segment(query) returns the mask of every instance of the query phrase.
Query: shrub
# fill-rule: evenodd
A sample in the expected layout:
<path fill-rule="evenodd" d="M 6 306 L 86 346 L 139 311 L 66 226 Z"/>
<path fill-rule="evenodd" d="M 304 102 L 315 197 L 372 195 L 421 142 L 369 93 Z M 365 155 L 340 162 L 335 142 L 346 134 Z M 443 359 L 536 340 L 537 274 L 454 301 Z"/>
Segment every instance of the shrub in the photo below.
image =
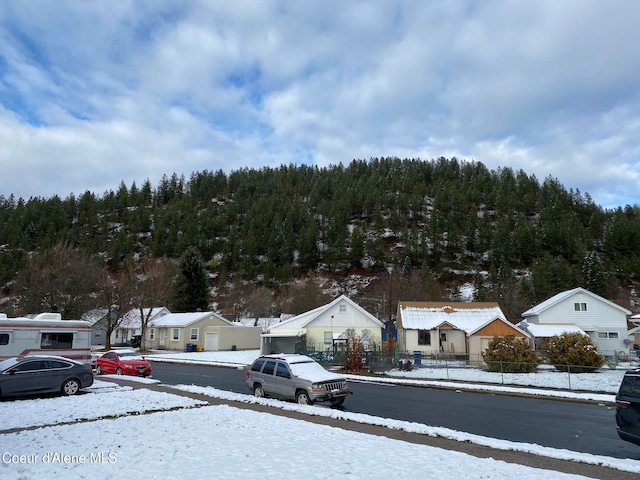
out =
<path fill-rule="evenodd" d="M 552 337 L 549 342 L 549 361 L 559 371 L 569 371 L 573 373 L 593 372 L 604 364 L 604 357 L 598 353 L 589 336 L 578 332 L 566 333 Z"/>
<path fill-rule="evenodd" d="M 346 348 L 344 352 L 343 351 L 342 364 L 343 370 L 350 373 L 359 373 L 366 369 L 366 355 L 362 340 L 355 332 L 353 329 L 348 329 L 346 333 L 348 337 Z"/>
<path fill-rule="evenodd" d="M 513 335 L 509 335 L 502 337 L 495 337 L 490 341 L 486 350 L 482 355 L 484 360 L 488 367 L 489 371 L 497 371 L 511 373 L 536 372 L 539 361 L 538 357 L 532 349 L 528 339 L 524 338 L 517 338 Z"/>

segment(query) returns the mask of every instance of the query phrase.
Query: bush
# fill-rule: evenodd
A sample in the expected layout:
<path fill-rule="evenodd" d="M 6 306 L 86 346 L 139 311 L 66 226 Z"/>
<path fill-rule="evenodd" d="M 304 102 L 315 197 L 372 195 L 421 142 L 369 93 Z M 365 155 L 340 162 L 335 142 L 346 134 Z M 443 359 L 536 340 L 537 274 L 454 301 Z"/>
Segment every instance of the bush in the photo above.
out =
<path fill-rule="evenodd" d="M 366 369 L 366 355 L 362 340 L 360 337 L 356 335 L 354 329 L 348 329 L 347 332 L 348 339 L 345 351 L 343 352 L 342 363 L 343 370 L 350 373 L 359 373 Z"/>
<path fill-rule="evenodd" d="M 566 332 L 561 335 L 552 337 L 549 341 L 549 361 L 559 371 L 569 371 L 572 373 L 580 373 L 591 372 L 596 370 L 604 364 L 604 357 L 598 353 L 589 336 L 578 332 L 570 333 Z"/>
<path fill-rule="evenodd" d="M 538 357 L 532 349 L 528 339 L 524 338 L 517 338 L 513 335 L 508 335 L 504 337 L 495 337 L 490 341 L 486 350 L 482 355 L 489 371 L 495 371 L 511 373 L 517 373 L 536 372 L 539 361 Z"/>

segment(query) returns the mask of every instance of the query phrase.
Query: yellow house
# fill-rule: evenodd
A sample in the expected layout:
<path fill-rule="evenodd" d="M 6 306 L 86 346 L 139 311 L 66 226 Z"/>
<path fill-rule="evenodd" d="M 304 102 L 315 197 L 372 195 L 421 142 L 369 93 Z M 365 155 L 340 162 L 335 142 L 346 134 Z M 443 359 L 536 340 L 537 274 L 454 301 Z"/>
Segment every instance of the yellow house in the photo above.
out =
<path fill-rule="evenodd" d="M 279 353 L 294 353 L 301 350 L 313 350 L 317 351 L 332 350 L 347 338 L 347 332 L 351 330 L 362 339 L 365 349 L 381 344 L 381 329 L 385 327 L 383 323 L 347 297 L 342 295 L 330 303 L 271 326 L 262 336 L 261 343 L 261 350 L 262 354 Z"/>
<path fill-rule="evenodd" d="M 419 351 L 424 355 L 436 355 L 445 354 L 453 356 L 468 356 L 470 360 L 481 360 L 481 355 L 486 349 L 491 339 L 511 334 L 517 337 L 529 338 L 528 334 L 507 320 L 497 303 L 491 302 L 416 302 L 402 301 L 398 303 L 397 319 L 398 345 L 400 349 L 408 352 Z"/>

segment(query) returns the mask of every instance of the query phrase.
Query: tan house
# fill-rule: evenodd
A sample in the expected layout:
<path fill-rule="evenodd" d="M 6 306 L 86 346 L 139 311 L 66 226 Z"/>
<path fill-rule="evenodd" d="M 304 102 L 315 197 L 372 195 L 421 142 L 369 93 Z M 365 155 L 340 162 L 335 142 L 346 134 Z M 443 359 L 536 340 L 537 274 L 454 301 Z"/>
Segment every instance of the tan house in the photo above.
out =
<path fill-rule="evenodd" d="M 510 335 L 523 338 L 529 338 L 528 334 L 508 321 L 497 303 L 489 302 L 428 302 L 402 301 L 398 303 L 397 320 L 398 344 L 400 350 L 407 352 L 420 352 L 424 355 L 435 355 L 468 356 L 470 361 L 481 361 L 481 356 L 492 338 Z"/>
<path fill-rule="evenodd" d="M 338 349 L 343 345 L 347 338 L 348 331 L 351 330 L 362 339 L 365 349 L 381 344 L 381 334 L 384 324 L 379 320 L 347 297 L 342 295 L 330 303 L 276 324 L 270 326 L 262 337 L 261 350 L 262 354 L 275 353 L 293 353 L 304 350 L 324 351 Z"/>
<path fill-rule="evenodd" d="M 261 327 L 246 327 L 240 324 L 230 322 L 214 312 L 195 312 L 191 313 L 170 313 L 154 319 L 149 324 L 146 334 L 146 346 L 151 349 L 162 349 L 184 351 L 223 351 L 253 349 L 259 349 L 260 342 Z"/>

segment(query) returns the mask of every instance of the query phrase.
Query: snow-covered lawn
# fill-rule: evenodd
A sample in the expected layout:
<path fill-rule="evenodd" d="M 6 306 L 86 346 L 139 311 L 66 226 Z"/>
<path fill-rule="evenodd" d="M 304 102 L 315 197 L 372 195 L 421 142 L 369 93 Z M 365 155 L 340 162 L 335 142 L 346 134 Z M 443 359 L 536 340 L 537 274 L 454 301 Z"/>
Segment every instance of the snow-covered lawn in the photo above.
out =
<path fill-rule="evenodd" d="M 229 406 L 214 406 L 173 393 L 170 387 L 163 391 L 122 387 L 110 382 L 110 376 L 102 376 L 85 394 L 74 397 L 56 397 L 1 401 L 0 409 L 0 478 L 22 480 L 59 478 L 70 479 L 92 478 L 98 480 L 115 478 L 162 479 L 205 478 L 279 479 L 318 478 L 433 478 L 448 479 L 469 478 L 469 471 L 477 478 L 574 479 L 583 477 L 536 469 L 489 459 L 480 459 L 461 453 L 364 434 Z M 175 389 L 246 403 L 260 403 L 286 409 L 485 445 L 493 448 L 529 452 L 548 457 L 603 465 L 640 474 L 640 461 L 608 458 L 526 444 L 518 444 L 420 424 L 392 420 L 319 407 L 310 407 L 190 385 L 179 385 Z M 416 382 L 508 391 L 509 387 L 477 370 L 468 378 L 429 377 L 435 373 L 423 368 L 408 372 L 396 370 L 385 376 L 357 377 L 359 381 Z M 258 351 L 159 353 L 147 357 L 154 361 L 177 361 L 189 363 L 213 363 L 242 368 L 258 356 Z M 614 393 L 623 371 L 604 370 L 579 380 L 580 389 Z M 558 388 L 558 374 L 546 372 L 537 377 L 517 375 L 527 385 L 532 385 L 530 378 L 540 378 L 539 386 Z M 600 401 L 611 400 L 613 395 L 560 391 L 556 395 L 583 396 Z M 374 452 L 385 452 L 385 457 L 402 461 L 376 461 Z M 498 385 L 463 384 L 459 381 L 495 381 Z M 158 383 L 152 379 L 132 379 L 144 383 Z M 517 384 L 513 378 L 503 383 Z"/>
<path fill-rule="evenodd" d="M 121 387 L 110 383 L 108 377 L 99 380 L 82 396 L 0 401 L 0 455 L 0 479 L 109 479 L 113 478 L 162 479 L 205 478 L 283 479 L 315 478 L 322 479 L 355 478 L 432 478 L 449 479 L 468 478 L 469 472 L 474 472 L 474 478 L 509 479 L 578 479 L 583 477 L 536 469 L 489 459 L 480 459 L 461 453 L 369 435 L 224 405 L 212 406 L 171 393 Z M 497 448 L 521 450 L 548 456 L 611 466 L 623 470 L 640 473 L 640 461 L 613 459 L 495 440 L 440 428 L 361 415 L 325 408 L 304 406 L 195 386 L 180 386 L 181 389 L 237 401 L 258 402 L 299 411 L 385 426 L 390 428 L 475 442 Z M 384 452 L 387 458 L 403 460 L 396 462 L 374 461 L 375 452 Z M 7 429 L 16 428 L 17 424 L 23 427 L 40 427 L 9 433 Z"/>

